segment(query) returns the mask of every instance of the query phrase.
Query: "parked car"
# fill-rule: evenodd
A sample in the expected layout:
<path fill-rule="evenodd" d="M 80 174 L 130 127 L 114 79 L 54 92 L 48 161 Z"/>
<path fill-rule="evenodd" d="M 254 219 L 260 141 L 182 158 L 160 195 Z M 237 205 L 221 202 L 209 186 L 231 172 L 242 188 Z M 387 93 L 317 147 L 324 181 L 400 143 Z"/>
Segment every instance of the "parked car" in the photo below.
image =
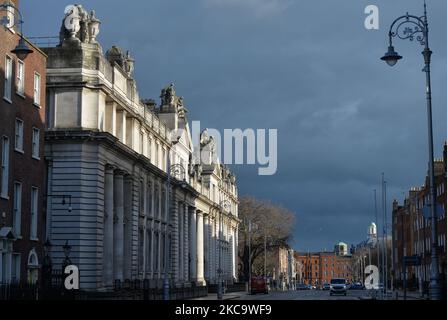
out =
<path fill-rule="evenodd" d="M 330 283 L 324 283 L 322 289 L 323 290 L 330 290 Z"/>
<path fill-rule="evenodd" d="M 302 284 L 303 283 L 297 285 L 297 290 L 308 290 L 310 289 L 309 286 L 310 285 Z"/>
<path fill-rule="evenodd" d="M 342 294 L 346 296 L 347 294 L 347 286 L 346 279 L 339 278 L 335 278 L 331 280 L 330 285 L 330 294 L 331 296 L 334 294 Z"/>
<path fill-rule="evenodd" d="M 262 293 L 267 294 L 269 293 L 269 288 L 267 279 L 264 277 L 252 277 L 251 281 L 250 292 L 252 294 Z"/>
<path fill-rule="evenodd" d="M 363 290 L 365 289 L 364 285 L 360 282 L 355 282 L 357 283 L 353 283 L 349 288 L 351 290 Z"/>
<path fill-rule="evenodd" d="M 311 290 L 315 290 L 318 288 L 314 285 L 309 285 L 309 289 Z"/>

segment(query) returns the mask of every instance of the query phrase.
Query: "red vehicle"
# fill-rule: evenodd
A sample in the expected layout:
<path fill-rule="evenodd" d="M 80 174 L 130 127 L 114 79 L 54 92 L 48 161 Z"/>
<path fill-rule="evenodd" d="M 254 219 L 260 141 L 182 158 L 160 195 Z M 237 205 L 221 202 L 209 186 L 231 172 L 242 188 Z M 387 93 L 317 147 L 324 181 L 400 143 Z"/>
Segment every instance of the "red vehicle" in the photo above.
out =
<path fill-rule="evenodd" d="M 269 288 L 267 279 L 264 277 L 253 277 L 251 278 L 250 293 L 253 294 L 261 293 L 268 294 L 269 292 Z"/>

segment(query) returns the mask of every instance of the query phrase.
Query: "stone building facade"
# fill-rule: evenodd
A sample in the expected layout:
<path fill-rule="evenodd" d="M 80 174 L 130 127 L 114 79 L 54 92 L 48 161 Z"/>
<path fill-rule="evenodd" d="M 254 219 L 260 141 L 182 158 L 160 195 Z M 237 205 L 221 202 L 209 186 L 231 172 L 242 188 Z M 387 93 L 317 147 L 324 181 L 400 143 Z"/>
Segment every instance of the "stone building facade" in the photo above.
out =
<path fill-rule="evenodd" d="M 62 246 L 67 243 L 71 246 L 70 261 L 79 267 L 81 289 L 108 290 L 119 280 L 149 279 L 151 286 L 161 287 L 166 276 L 170 279 L 171 286 L 214 284 L 219 278 L 231 283 L 235 278 L 236 252 L 238 220 L 237 190 L 235 177 L 228 168 L 217 162 L 195 161 L 194 150 L 213 156 L 213 140 L 203 131 L 199 147 L 193 145 L 183 98 L 177 95 L 173 83 L 162 90 L 160 107 L 154 100 L 140 99 L 133 73 L 134 61 L 129 54 L 114 46 L 105 53 L 96 39 L 99 31 L 100 22 L 93 11 L 89 13 L 79 4 L 64 16 L 75 15 L 75 25 L 69 30 L 62 23 L 60 45 L 44 49 L 48 56 L 47 81 L 47 96 L 48 106 L 45 157 L 48 163 L 48 192 L 58 196 L 47 200 L 47 235 L 52 244 L 51 258 L 55 267 L 61 266 L 65 258 Z M 62 196 L 70 199 L 70 207 L 60 201 Z"/>
<path fill-rule="evenodd" d="M 28 40 L 27 45 L 34 51 L 21 61 L 16 55 L 11 52 L 18 44 L 20 37 L 17 12 L 9 6 L 9 9 L 1 12 L 0 18 L 9 18 L 9 24 L 5 26 L 0 25 L 0 92 L 1 96 L 0 105 L 0 245 L 0 283 L 30 282 L 34 283 L 39 280 L 43 253 L 42 242 L 43 238 L 44 218 L 43 208 L 45 189 L 44 137 L 45 101 L 46 55 Z M 18 9 L 19 4 L 17 0 L 9 2 Z"/>

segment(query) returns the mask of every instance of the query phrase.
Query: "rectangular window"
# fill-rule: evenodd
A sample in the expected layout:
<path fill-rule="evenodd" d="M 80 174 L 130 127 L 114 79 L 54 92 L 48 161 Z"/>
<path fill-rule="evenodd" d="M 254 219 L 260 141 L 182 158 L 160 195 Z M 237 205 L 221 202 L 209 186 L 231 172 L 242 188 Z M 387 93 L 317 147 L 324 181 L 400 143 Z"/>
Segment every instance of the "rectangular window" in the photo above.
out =
<path fill-rule="evenodd" d="M 40 130 L 36 128 L 33 128 L 32 131 L 32 157 L 39 160 L 40 158 Z"/>
<path fill-rule="evenodd" d="M 16 253 L 12 254 L 11 276 L 11 282 L 14 283 L 18 283 L 20 280 L 20 269 L 21 255 Z"/>
<path fill-rule="evenodd" d="M 4 136 L 2 138 L 2 144 L 1 165 L 1 188 L 0 196 L 3 198 L 8 198 L 8 194 L 9 174 L 9 141 L 8 137 Z"/>
<path fill-rule="evenodd" d="M 20 237 L 21 235 L 21 213 L 22 191 L 22 187 L 21 183 L 15 181 L 14 186 L 14 200 L 13 221 L 13 227 L 14 233 L 16 237 Z"/>
<path fill-rule="evenodd" d="M 23 121 L 20 119 L 16 119 L 15 130 L 15 149 L 16 151 L 23 152 L 23 126 L 24 128 Z"/>
<path fill-rule="evenodd" d="M 139 136 L 139 152 L 140 154 L 144 154 L 144 135 L 143 131 L 140 131 Z"/>
<path fill-rule="evenodd" d="M 34 103 L 36 106 L 40 106 L 41 105 L 40 100 L 41 102 L 41 78 L 39 74 L 35 72 L 34 77 Z"/>
<path fill-rule="evenodd" d="M 24 95 L 25 87 L 25 65 L 23 61 L 19 60 L 18 59 L 17 68 L 17 92 L 18 94 L 23 96 Z"/>
<path fill-rule="evenodd" d="M 30 235 L 30 239 L 33 240 L 38 240 L 37 231 L 38 225 L 37 227 L 38 221 L 38 188 L 36 187 L 32 187 L 31 192 L 31 216 Z"/>
<path fill-rule="evenodd" d="M 5 71 L 4 90 L 4 99 L 8 101 L 9 102 L 11 102 L 12 79 L 12 75 L 13 59 L 8 56 L 6 56 L 5 65 Z"/>

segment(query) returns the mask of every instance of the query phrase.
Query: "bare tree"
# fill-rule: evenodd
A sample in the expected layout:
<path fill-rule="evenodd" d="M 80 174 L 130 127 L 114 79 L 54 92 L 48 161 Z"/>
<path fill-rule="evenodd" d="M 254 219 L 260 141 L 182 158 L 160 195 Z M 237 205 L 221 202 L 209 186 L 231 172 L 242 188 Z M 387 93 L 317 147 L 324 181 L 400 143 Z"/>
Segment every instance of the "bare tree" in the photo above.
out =
<path fill-rule="evenodd" d="M 290 211 L 283 207 L 264 200 L 260 200 L 250 196 L 240 197 L 239 208 L 239 217 L 242 221 L 239 230 L 239 256 L 241 276 L 247 281 L 249 276 L 249 259 L 252 265 L 259 256 L 264 253 L 264 240 L 268 238 L 267 245 L 267 251 L 274 247 L 281 246 L 287 246 L 287 242 L 290 240 L 295 220 L 295 215 Z M 251 250 L 249 250 L 249 235 L 251 235 Z M 251 231 L 249 234 L 249 223 L 251 223 Z M 251 255 L 249 256 L 249 251 L 251 251 Z"/>

